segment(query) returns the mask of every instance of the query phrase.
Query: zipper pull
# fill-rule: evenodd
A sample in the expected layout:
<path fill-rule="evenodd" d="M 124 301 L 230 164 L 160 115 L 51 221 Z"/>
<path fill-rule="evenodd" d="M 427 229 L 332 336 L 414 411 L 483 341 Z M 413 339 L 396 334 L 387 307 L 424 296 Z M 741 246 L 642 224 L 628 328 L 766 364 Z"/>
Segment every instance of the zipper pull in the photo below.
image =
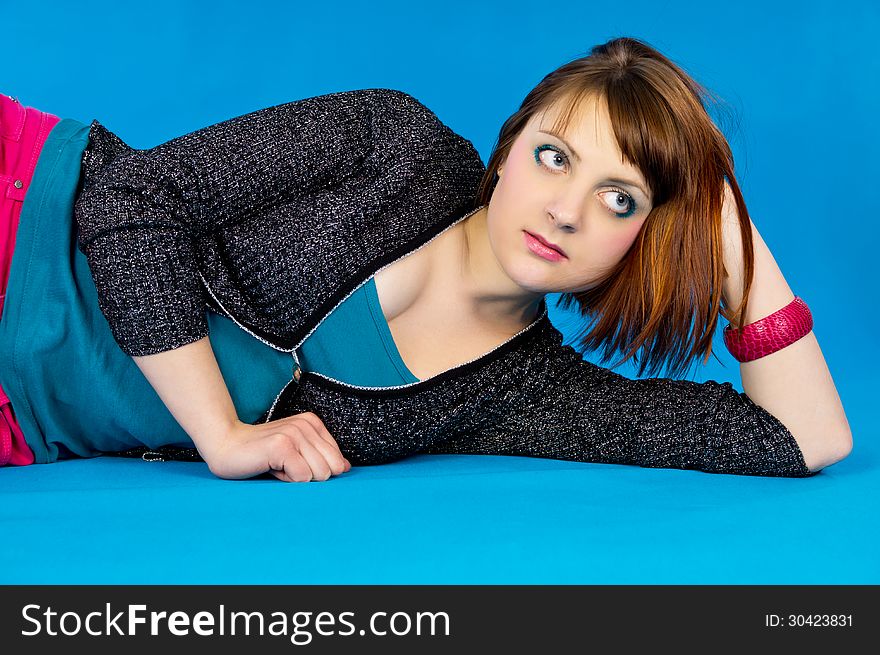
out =
<path fill-rule="evenodd" d="M 293 379 L 298 382 L 302 374 L 301 368 L 299 362 L 299 358 L 294 348 L 291 353 L 293 360 Z"/>

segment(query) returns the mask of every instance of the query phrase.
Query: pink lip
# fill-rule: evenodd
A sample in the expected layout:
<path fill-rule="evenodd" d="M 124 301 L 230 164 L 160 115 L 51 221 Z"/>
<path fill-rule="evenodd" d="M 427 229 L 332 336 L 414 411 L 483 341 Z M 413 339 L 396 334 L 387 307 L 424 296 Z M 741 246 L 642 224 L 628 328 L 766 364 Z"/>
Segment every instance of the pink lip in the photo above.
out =
<path fill-rule="evenodd" d="M 525 232 L 541 243 L 545 246 L 554 250 L 561 254 L 563 257 L 567 257 L 564 251 L 558 246 L 548 241 L 539 235 L 526 231 Z"/>
<path fill-rule="evenodd" d="M 557 262 L 567 258 L 566 256 L 554 247 L 549 246 L 541 239 L 527 231 L 523 231 L 526 247 L 534 254 L 548 261 Z"/>

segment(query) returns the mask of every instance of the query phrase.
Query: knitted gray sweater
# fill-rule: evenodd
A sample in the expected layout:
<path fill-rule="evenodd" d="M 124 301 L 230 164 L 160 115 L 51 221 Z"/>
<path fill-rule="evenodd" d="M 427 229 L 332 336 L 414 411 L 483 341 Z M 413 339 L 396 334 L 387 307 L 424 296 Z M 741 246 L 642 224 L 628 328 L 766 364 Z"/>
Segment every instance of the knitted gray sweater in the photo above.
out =
<path fill-rule="evenodd" d="M 476 190 L 485 168 L 475 148 L 411 95 L 392 89 L 362 89 L 317 96 L 270 107 L 212 125 L 143 151 L 131 148 L 95 120 L 91 125 L 74 212 L 80 249 L 87 258 L 97 289 L 100 307 L 120 348 L 130 356 L 152 354 L 176 348 L 208 335 L 206 308 L 229 317 L 254 337 L 292 356 L 293 376 L 258 422 L 310 411 L 317 413 L 352 464 L 384 463 L 417 453 L 475 453 L 516 455 L 753 475 L 801 477 L 811 475 L 795 439 L 781 422 L 730 384 L 657 378 L 633 380 L 582 359 L 549 320 L 545 300 L 539 317 L 521 332 L 486 354 L 420 382 L 390 387 L 358 387 L 312 371 L 301 373 L 294 351 L 336 306 L 381 268 L 414 251 L 477 210 Z"/>

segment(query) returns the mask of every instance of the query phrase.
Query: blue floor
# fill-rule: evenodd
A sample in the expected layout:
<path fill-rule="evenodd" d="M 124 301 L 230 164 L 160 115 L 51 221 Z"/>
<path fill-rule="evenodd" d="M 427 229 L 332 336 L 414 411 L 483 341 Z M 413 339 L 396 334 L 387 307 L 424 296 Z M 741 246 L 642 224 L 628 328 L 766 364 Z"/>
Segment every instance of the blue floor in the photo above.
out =
<path fill-rule="evenodd" d="M 810 479 L 770 478 L 502 456 L 423 455 L 383 466 L 361 467 L 325 482 L 285 483 L 272 479 L 229 481 L 215 478 L 202 463 L 154 462 L 106 457 L 0 470 L 1 583 L 24 584 L 458 584 L 880 584 L 880 539 L 876 467 L 869 457 L 851 457 Z"/>
<path fill-rule="evenodd" d="M 880 132 L 876 128 L 879 5 L 865 1 L 774 3 L 753 0 L 731 4 L 635 1 L 598 16 L 593 3 L 568 3 L 560 20 L 535 21 L 534 2 L 414 4 L 384 8 L 358 3 L 264 3 L 259 11 L 241 11 L 240 3 L 159 0 L 148 15 L 137 5 L 105 1 L 89 4 L 46 2 L 4 13 L 4 49 L 19 56 L 3 69 L 2 90 L 30 106 L 87 123 L 96 118 L 134 147 L 145 148 L 247 112 L 309 96 L 355 88 L 388 87 L 410 92 L 477 148 L 487 163 L 501 126 L 544 74 L 613 36 L 633 35 L 659 48 L 722 99 L 721 111 L 712 110 L 731 145 L 750 214 L 793 291 L 809 303 L 817 337 L 852 426 L 854 450 L 846 460 L 806 479 L 756 477 L 500 456 L 420 456 L 384 466 L 360 467 L 327 482 L 225 481 L 212 476 L 204 464 L 99 458 L 0 470 L 0 583 L 150 584 L 155 583 L 313 583 L 880 584 L 880 445 L 874 360 L 878 326 L 876 185 Z M 739 383 L 739 369 L 721 342 L 721 322 L 714 338 L 725 369 L 712 362 L 697 378 Z"/>

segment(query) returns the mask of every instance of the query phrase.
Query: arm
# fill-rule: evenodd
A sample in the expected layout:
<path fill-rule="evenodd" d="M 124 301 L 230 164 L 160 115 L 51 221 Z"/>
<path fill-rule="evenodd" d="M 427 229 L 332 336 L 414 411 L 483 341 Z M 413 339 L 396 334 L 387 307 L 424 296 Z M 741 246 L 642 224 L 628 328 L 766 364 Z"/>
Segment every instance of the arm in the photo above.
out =
<path fill-rule="evenodd" d="M 835 463 L 846 457 L 852 449 L 852 436 L 842 404 L 814 333 L 812 331 L 801 339 L 774 353 L 740 365 L 743 388 L 751 399 L 785 424 L 797 440 L 809 468 L 814 471 Z M 755 269 L 744 324 L 752 323 L 779 310 L 793 300 L 794 296 L 765 242 L 749 218 L 755 254 Z M 737 307 L 743 296 L 742 240 L 739 231 L 739 221 L 730 188 L 726 184 L 724 208 L 725 267 L 729 273 L 722 290 L 729 307 Z"/>
<path fill-rule="evenodd" d="M 741 364 L 744 392 L 737 392 L 731 383 L 697 382 L 660 378 L 633 380 L 583 360 L 569 347 L 556 347 L 545 367 L 529 361 L 519 373 L 528 386 L 521 398 L 500 409 L 490 428 L 459 435 L 424 452 L 433 453 L 471 453 L 523 455 L 582 461 L 703 470 L 709 472 L 800 477 L 810 475 L 846 456 L 852 444 L 843 410 L 812 332 L 790 346 L 758 360 Z M 755 275 L 745 323 L 752 322 L 777 310 L 793 298 L 763 241 L 756 237 Z M 730 203 L 725 202 L 725 265 L 730 274 L 723 291 L 730 306 L 738 307 L 742 262 L 740 240 L 734 237 L 739 225 L 731 222 Z"/>
<path fill-rule="evenodd" d="M 517 455 L 587 462 L 625 464 L 654 468 L 694 469 L 713 473 L 797 477 L 811 475 L 796 441 L 783 424 L 728 382 L 697 382 L 667 378 L 631 379 L 583 359 L 569 346 L 558 346 L 544 361 L 524 363 L 519 373 L 524 381 L 523 393 L 495 411 L 499 414 L 488 421 L 489 427 L 461 434 L 427 449 L 426 453 L 467 453 Z"/>
<path fill-rule="evenodd" d="M 239 421 L 234 405 L 207 336 L 187 345 L 168 351 L 151 355 L 132 357 L 136 364 L 185 432 L 190 436 L 203 458 L 208 462 L 221 438 L 232 430 Z"/>
<path fill-rule="evenodd" d="M 315 413 L 305 412 L 278 420 L 254 425 L 245 424 L 239 420 L 208 339 L 204 338 L 176 349 L 133 359 L 178 422 L 191 438 L 211 471 L 220 478 L 244 479 L 268 472 L 283 481 L 325 480 L 349 470 L 351 465 L 341 453 L 338 445 Z"/>
<path fill-rule="evenodd" d="M 132 151 L 114 141 L 100 141 L 108 150 L 83 159 L 83 186 L 74 207 L 80 249 L 86 256 L 96 285 L 100 307 L 119 346 L 137 365 L 214 471 L 223 477 L 245 477 L 268 467 L 294 480 L 309 474 L 296 462 L 292 473 L 284 468 L 285 450 L 277 446 L 278 421 L 262 426 L 244 426 L 238 419 L 209 342 L 205 307 L 207 298 L 199 280 L 195 244 L 200 238 L 214 238 L 220 231 L 243 221 L 270 217 L 279 203 L 309 202 L 310 193 L 325 192 L 365 169 L 368 176 L 387 158 L 401 166 L 419 167 L 429 154 L 400 138 L 400 129 L 412 129 L 414 134 L 446 129 L 428 109 L 406 94 L 390 89 L 369 89 L 318 96 L 265 109 L 198 130 L 148 150 Z M 342 465 L 335 443 L 314 415 L 302 416 L 292 423 L 316 445 L 306 456 L 317 476 L 325 471 L 316 451 Z M 241 441 L 258 433 L 269 445 L 242 453 L 226 446 L 232 433 Z M 95 137 L 107 137 L 108 133 L 96 120 L 92 127 Z M 222 449 L 229 457 L 215 455 Z"/>
<path fill-rule="evenodd" d="M 208 334 L 205 310 L 207 296 L 198 275 L 197 242 L 211 240 L 204 247 L 222 250 L 232 227 L 239 236 L 252 221 L 278 220 L 274 212 L 281 205 L 293 203 L 308 207 L 315 195 L 343 186 L 351 193 L 364 186 L 350 183 L 362 176 L 365 184 L 390 164 L 404 170 L 423 168 L 431 150 L 415 147 L 400 135 L 403 129 L 422 136 L 425 143 L 432 142 L 444 127 L 429 110 L 405 93 L 390 89 L 363 89 L 313 97 L 263 109 L 189 133 L 147 150 L 128 150 L 115 156 L 84 158 L 84 185 L 74 205 L 78 246 L 87 259 L 98 291 L 99 305 L 119 346 L 131 357 L 155 354 L 197 341 Z M 108 133 L 96 120 L 89 136 L 108 138 Z"/>

